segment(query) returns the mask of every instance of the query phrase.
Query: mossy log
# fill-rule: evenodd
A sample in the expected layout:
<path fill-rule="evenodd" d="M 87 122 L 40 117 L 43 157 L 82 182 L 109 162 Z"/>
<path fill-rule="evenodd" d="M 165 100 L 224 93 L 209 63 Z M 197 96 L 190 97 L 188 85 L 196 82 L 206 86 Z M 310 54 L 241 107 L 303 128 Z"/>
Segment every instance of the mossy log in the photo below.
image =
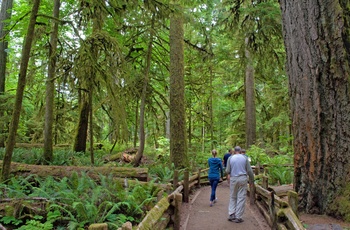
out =
<path fill-rule="evenodd" d="M 277 227 L 278 230 L 288 230 L 286 226 L 283 224 L 278 224 Z"/>
<path fill-rule="evenodd" d="M 146 216 L 138 226 L 137 229 L 140 230 L 150 230 L 155 229 L 155 227 L 157 223 L 161 218 L 170 205 L 169 200 L 168 202 L 168 197 L 164 197 L 148 212 Z"/>
<path fill-rule="evenodd" d="M 123 167 L 107 166 L 99 167 L 77 166 L 71 166 L 33 165 L 11 162 L 11 169 L 10 173 L 16 176 L 23 176 L 25 177 L 33 174 L 42 177 L 52 176 L 57 178 L 70 177 L 74 171 L 80 174 L 84 173 L 94 179 L 98 179 L 100 174 L 105 176 L 111 175 L 118 178 L 125 178 L 136 179 L 140 181 L 148 181 L 148 168 L 135 168 Z M 2 160 L 0 162 L 2 165 Z"/>
<path fill-rule="evenodd" d="M 88 228 L 88 230 L 108 230 L 108 225 L 105 223 L 94 223 L 96 224 L 91 224 Z"/>
<path fill-rule="evenodd" d="M 108 155 L 104 157 L 104 162 L 118 161 L 123 160 L 123 162 L 125 157 L 127 158 L 133 156 L 137 153 L 138 149 L 139 148 L 131 148 L 121 152 L 119 152 L 114 154 Z"/>
<path fill-rule="evenodd" d="M 29 216 L 33 216 L 37 215 L 42 216 L 46 215 L 46 206 L 48 202 L 49 201 L 44 198 L 37 198 L 33 197 L 35 198 L 22 199 L 18 198 L 19 199 L 0 199 L 0 215 L 3 216 L 12 216 L 19 220 L 25 219 Z"/>
<path fill-rule="evenodd" d="M 291 208 L 284 208 L 282 210 L 287 220 L 287 223 L 286 223 L 289 228 L 290 229 L 301 230 L 305 230 L 305 229 L 303 225 L 298 218 Z"/>
<path fill-rule="evenodd" d="M 163 213 L 162 217 L 156 222 L 152 229 L 158 230 L 167 229 L 167 227 L 169 223 L 171 218 L 169 217 L 171 217 L 168 212 L 164 212 L 166 213 Z"/>

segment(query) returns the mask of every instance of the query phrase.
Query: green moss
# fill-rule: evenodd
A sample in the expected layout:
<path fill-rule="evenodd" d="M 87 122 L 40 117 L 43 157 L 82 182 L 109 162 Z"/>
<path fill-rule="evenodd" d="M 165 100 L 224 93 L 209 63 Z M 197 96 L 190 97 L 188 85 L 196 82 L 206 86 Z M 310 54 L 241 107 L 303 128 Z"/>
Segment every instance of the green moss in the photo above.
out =
<path fill-rule="evenodd" d="M 344 221 L 349 222 L 350 222 L 350 199 L 349 201 L 350 193 L 350 183 L 346 185 L 340 192 L 329 207 L 328 213 L 333 213 L 337 216 L 341 217 Z"/>
<path fill-rule="evenodd" d="M 14 207 L 12 206 L 6 206 L 5 209 L 5 216 L 13 216 L 14 214 Z"/>

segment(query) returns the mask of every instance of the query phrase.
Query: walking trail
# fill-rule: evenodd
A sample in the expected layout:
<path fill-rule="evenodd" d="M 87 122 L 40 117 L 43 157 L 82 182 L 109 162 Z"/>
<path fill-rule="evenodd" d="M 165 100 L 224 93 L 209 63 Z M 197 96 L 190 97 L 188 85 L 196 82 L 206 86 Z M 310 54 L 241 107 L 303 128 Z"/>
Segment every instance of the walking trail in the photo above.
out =
<path fill-rule="evenodd" d="M 258 209 L 256 205 L 250 205 L 249 198 L 247 195 L 245 210 L 243 217 L 244 222 L 238 223 L 228 221 L 229 186 L 226 180 L 218 184 L 216 194 L 218 199 L 216 203 L 213 207 L 210 207 L 209 200 L 211 190 L 210 186 L 206 186 L 194 191 L 190 198 L 188 203 L 182 203 L 181 212 L 181 223 L 180 230 L 221 230 L 225 229 L 248 230 L 267 230 L 271 229 Z M 350 230 L 350 223 L 346 223 L 328 216 L 322 215 L 301 214 L 300 219 L 304 225 L 309 230 Z"/>
<path fill-rule="evenodd" d="M 218 185 L 216 195 L 218 199 L 214 206 L 210 208 L 209 201 L 211 190 L 210 186 L 206 186 L 194 192 L 188 203 L 182 203 L 181 214 L 181 230 L 215 230 L 226 229 L 259 230 L 271 229 L 255 205 L 250 205 L 249 200 L 247 196 L 245 210 L 243 217 L 244 222 L 238 223 L 228 221 L 228 213 L 229 193 L 230 189 L 226 180 Z"/>

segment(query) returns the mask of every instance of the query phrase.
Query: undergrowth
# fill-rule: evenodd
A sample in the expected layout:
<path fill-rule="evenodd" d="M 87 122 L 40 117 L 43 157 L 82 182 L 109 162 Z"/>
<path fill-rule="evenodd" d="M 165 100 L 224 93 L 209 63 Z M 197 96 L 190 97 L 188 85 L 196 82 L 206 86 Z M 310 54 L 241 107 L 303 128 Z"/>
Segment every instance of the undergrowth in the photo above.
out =
<path fill-rule="evenodd" d="M 155 205 L 157 194 L 159 190 L 152 182 L 145 185 L 139 184 L 124 188 L 121 183 L 113 179 L 112 177 L 100 176 L 98 183 L 93 180 L 84 174 L 80 175 L 75 173 L 69 178 L 66 177 L 60 180 L 56 180 L 52 177 L 42 178 L 35 176 L 31 176 L 24 178 L 12 178 L 8 184 L 0 184 L 0 199 L 13 199 L 12 202 L 18 202 L 20 198 L 28 201 L 23 203 L 17 209 L 15 204 L 14 209 L 9 211 L 1 210 L 1 214 L 0 223 L 6 226 L 16 226 L 20 229 L 52 229 L 52 225 L 57 229 L 83 229 L 87 226 L 93 223 L 107 223 L 110 229 L 116 229 L 127 221 L 137 224 L 143 219 L 144 215 L 149 209 Z M 38 198 L 46 201 L 42 210 L 32 207 Z M 37 209 L 37 213 L 32 214 Z"/>

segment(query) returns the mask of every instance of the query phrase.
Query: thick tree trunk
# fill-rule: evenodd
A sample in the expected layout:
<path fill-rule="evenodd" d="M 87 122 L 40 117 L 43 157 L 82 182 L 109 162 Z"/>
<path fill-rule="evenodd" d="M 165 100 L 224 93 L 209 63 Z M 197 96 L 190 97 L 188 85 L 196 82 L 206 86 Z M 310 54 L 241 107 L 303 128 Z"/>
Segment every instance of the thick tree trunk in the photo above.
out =
<path fill-rule="evenodd" d="M 250 53 L 248 49 L 248 47 L 246 47 L 245 55 L 247 60 L 246 70 L 245 77 L 245 119 L 246 125 L 245 123 L 246 131 L 246 147 L 248 148 L 255 143 L 256 137 L 256 116 L 255 97 L 255 93 L 254 72 L 254 67 L 253 67 Z M 245 43 L 246 46 L 247 46 L 248 43 L 248 38 L 246 38 Z"/>
<path fill-rule="evenodd" d="M 28 65 L 32 43 L 34 36 L 34 31 L 38 9 L 39 11 L 40 0 L 34 0 L 29 22 L 28 28 L 22 51 L 22 54 L 17 87 L 15 103 L 13 111 L 12 118 L 10 126 L 9 135 L 7 141 L 3 164 L 2 173 L 2 180 L 4 181 L 8 179 L 10 175 L 10 171 L 12 155 L 16 140 L 16 136 L 19 123 L 20 116 L 20 112 L 22 107 L 23 96 L 26 83 L 26 78 Z"/>
<path fill-rule="evenodd" d="M 52 129 L 53 131 L 54 111 L 54 100 L 55 84 L 54 84 L 56 65 L 56 55 L 58 36 L 58 21 L 54 20 L 52 23 L 52 33 L 50 39 L 49 56 L 49 60 L 48 73 L 46 84 L 46 100 L 45 115 L 44 138 L 44 164 L 47 164 L 53 160 L 53 134 Z M 53 17 L 57 19 L 59 18 L 60 0 L 54 0 Z"/>
<path fill-rule="evenodd" d="M 289 76 L 289 86 L 291 102 L 292 120 L 292 129 L 294 137 L 294 145 L 295 157 L 294 161 L 295 171 L 294 185 L 301 198 L 299 205 L 309 213 L 325 213 L 335 198 L 336 194 L 345 186 L 346 181 L 349 181 L 350 138 L 349 77 L 350 72 L 349 57 L 349 7 L 347 1 L 321 0 L 300 1 L 296 0 L 280 0 L 282 12 L 285 43 L 287 58 L 287 72 Z"/>
<path fill-rule="evenodd" d="M 176 168 L 183 168 L 188 165 L 187 156 L 186 128 L 185 109 L 185 104 L 184 91 L 185 87 L 184 82 L 184 46 L 183 42 L 184 38 L 183 17 L 179 4 L 174 6 L 177 8 L 170 18 L 170 137 L 170 150 L 171 160 L 174 164 Z"/>
<path fill-rule="evenodd" d="M 6 35 L 8 32 L 6 28 L 5 28 L 7 24 L 5 21 L 12 17 L 11 16 L 12 8 L 13 4 L 13 0 L 7 0 L 1 2 L 0 21 L 0 95 L 4 94 L 5 90 L 6 69 L 8 44 Z M 4 131 L 6 130 L 6 125 L 0 123 L 0 147 L 5 147 L 5 135 Z M 4 115 L 4 111 L 0 109 L 0 117 L 1 119 Z"/>

